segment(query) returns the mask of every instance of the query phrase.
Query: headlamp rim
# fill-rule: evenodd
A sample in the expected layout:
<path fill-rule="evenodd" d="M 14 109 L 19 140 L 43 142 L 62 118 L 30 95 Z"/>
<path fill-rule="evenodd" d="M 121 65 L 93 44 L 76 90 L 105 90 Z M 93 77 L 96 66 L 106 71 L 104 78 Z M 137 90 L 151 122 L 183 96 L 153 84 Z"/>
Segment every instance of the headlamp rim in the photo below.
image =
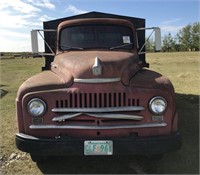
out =
<path fill-rule="evenodd" d="M 159 115 L 164 113 L 166 111 L 167 107 L 167 100 L 161 96 L 156 96 L 152 98 L 149 103 L 149 108 L 152 113 L 155 114 Z M 158 99 L 162 100 L 165 104 L 165 109 L 161 112 L 157 112 L 153 111 L 152 106 L 153 102 Z"/>
<path fill-rule="evenodd" d="M 30 100 L 27 105 L 27 110 L 29 114 L 33 117 L 42 117 L 40 116 L 44 115 L 44 113 L 45 113 L 47 108 L 46 104 L 42 99 L 38 98 L 34 98 Z M 42 113 L 38 115 L 33 115 L 35 114 L 31 113 L 30 109 L 30 105 L 33 101 L 37 101 L 41 102 L 44 107 L 44 109 Z"/>

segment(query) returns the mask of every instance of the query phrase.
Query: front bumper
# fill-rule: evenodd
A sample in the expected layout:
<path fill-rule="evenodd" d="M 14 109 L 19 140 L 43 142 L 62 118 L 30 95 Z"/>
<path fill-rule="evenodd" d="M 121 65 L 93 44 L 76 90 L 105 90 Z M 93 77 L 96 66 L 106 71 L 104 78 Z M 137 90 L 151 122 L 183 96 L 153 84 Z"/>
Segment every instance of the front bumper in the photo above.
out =
<path fill-rule="evenodd" d="M 114 138 L 100 138 L 96 139 L 86 138 L 72 138 L 68 137 L 58 138 L 38 138 L 20 133 L 16 133 L 16 145 L 19 150 L 32 154 L 43 155 L 84 155 L 84 140 L 113 140 L 113 155 L 147 155 L 160 154 L 176 150 L 180 148 L 181 144 L 181 136 L 179 132 L 172 133 L 174 134 L 164 136 L 160 136 L 142 137 L 134 136 Z"/>

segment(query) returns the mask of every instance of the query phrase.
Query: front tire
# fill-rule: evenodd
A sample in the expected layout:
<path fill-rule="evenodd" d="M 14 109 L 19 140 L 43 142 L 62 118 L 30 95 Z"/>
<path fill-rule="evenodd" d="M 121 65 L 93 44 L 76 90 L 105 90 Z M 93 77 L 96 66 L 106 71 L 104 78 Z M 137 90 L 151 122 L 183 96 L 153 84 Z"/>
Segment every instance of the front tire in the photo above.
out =
<path fill-rule="evenodd" d="M 158 161 L 162 159 L 163 155 L 164 154 L 157 154 L 153 155 L 148 155 L 146 156 L 148 159 L 154 161 L 152 160 Z"/>
<path fill-rule="evenodd" d="M 30 154 L 32 161 L 36 162 L 40 162 L 38 163 L 43 162 L 48 158 L 45 156 L 34 154 Z"/>

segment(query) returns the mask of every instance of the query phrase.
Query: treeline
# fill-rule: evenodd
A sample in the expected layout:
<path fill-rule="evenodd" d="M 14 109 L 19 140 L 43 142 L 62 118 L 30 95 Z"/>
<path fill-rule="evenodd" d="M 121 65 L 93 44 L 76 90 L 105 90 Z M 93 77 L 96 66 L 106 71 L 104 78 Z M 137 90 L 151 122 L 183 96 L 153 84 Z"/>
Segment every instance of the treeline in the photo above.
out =
<path fill-rule="evenodd" d="M 34 57 L 32 53 L 30 52 L 0 52 L 0 59 L 7 59 L 22 58 L 22 59 L 25 58 L 30 58 Z"/>
<path fill-rule="evenodd" d="M 191 24 L 190 26 L 190 24 L 184 27 L 174 36 L 171 35 L 171 33 L 169 33 L 162 38 L 162 50 L 163 52 L 180 51 L 199 51 L 200 49 L 200 23 L 198 22 Z M 154 43 L 152 39 L 151 39 L 147 42 L 146 49 L 147 51 L 152 52 L 154 51 Z"/>

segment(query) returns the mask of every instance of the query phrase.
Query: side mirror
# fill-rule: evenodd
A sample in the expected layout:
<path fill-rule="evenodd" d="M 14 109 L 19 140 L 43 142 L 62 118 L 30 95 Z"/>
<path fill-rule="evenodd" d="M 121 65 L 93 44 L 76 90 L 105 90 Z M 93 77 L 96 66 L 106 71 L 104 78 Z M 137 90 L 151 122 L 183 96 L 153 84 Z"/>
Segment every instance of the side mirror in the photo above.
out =
<path fill-rule="evenodd" d="M 154 29 L 155 33 L 155 50 L 158 51 L 162 50 L 161 41 L 161 33 L 160 28 L 156 28 Z"/>
<path fill-rule="evenodd" d="M 39 55 L 37 54 L 39 54 L 38 41 L 38 33 L 37 32 L 39 31 L 35 30 L 32 30 L 31 33 L 31 40 L 32 50 L 33 54 Z"/>
<path fill-rule="evenodd" d="M 155 51 L 159 51 L 162 50 L 161 39 L 161 32 L 159 27 L 152 27 L 150 28 L 140 28 L 136 29 L 137 31 L 146 30 L 152 30 L 151 34 L 149 36 L 146 40 L 142 47 L 140 49 L 138 53 L 139 54 L 144 54 L 147 52 L 142 52 L 142 51 L 145 46 L 147 42 L 155 31 Z M 137 41 L 139 37 L 137 34 Z"/>
<path fill-rule="evenodd" d="M 31 39 L 32 51 L 33 55 L 46 55 L 55 56 L 55 54 L 50 46 L 46 41 L 40 32 L 40 31 L 45 32 L 56 32 L 56 30 L 52 29 L 48 29 L 46 30 L 32 30 L 31 33 Z M 39 52 L 38 39 L 38 33 L 39 33 L 41 37 L 44 41 L 44 42 L 47 46 L 51 52 L 52 53 L 43 53 Z"/>

